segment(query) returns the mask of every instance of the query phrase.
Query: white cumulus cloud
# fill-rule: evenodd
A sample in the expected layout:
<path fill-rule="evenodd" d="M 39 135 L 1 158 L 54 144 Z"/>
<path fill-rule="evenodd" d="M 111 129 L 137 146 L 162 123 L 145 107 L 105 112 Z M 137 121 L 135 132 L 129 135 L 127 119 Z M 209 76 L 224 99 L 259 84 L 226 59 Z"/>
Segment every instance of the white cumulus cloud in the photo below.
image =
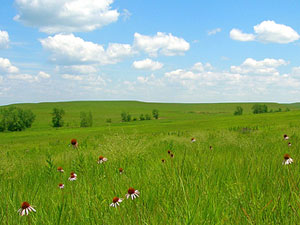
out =
<path fill-rule="evenodd" d="M 63 73 L 62 78 L 70 80 L 80 81 L 83 80 L 83 77 L 79 75 L 65 74 L 64 75 Z"/>
<path fill-rule="evenodd" d="M 257 38 L 259 41 L 266 42 L 280 43 L 283 44 L 293 42 L 299 39 L 300 37 L 300 36 L 295 30 L 288 26 L 281 24 L 277 24 L 273 21 L 263 21 L 263 22 L 255 26 L 254 25 L 254 30 L 257 35 Z"/>
<path fill-rule="evenodd" d="M 277 24 L 276 22 L 269 20 L 261 22 L 261 23 L 254 26 L 254 34 L 248 34 L 244 33 L 240 30 L 236 29 L 232 29 L 230 32 L 230 36 L 233 40 L 244 41 L 254 41 L 254 40 L 266 43 L 276 43 L 285 44 L 290 43 L 296 41 L 300 39 L 300 35 L 292 28 L 286 25 L 282 24 Z"/>
<path fill-rule="evenodd" d="M 2 58 L 0 56 L 0 74 L 5 74 L 18 73 L 19 71 L 19 69 L 17 67 L 13 66 L 9 60 L 10 59 Z"/>
<path fill-rule="evenodd" d="M 231 72 L 235 73 L 244 74 L 252 74 L 271 75 L 279 75 L 279 73 L 277 69 L 276 68 L 280 66 L 288 65 L 288 62 L 282 59 L 273 59 L 267 58 L 263 60 L 259 61 L 256 60 L 251 58 L 247 58 L 240 66 L 231 66 Z"/>
<path fill-rule="evenodd" d="M 174 36 L 170 33 L 168 34 L 160 32 L 157 32 L 157 34 L 153 36 L 141 35 L 143 34 L 135 33 L 134 36 L 134 46 L 138 49 L 143 51 L 147 53 L 151 56 L 154 57 L 158 55 L 158 53 L 162 54 L 167 56 L 182 55 L 187 51 L 190 49 L 190 44 L 182 38 L 181 38 Z"/>
<path fill-rule="evenodd" d="M 51 77 L 51 75 L 45 72 L 41 71 L 40 71 L 37 76 L 37 77 L 47 79 Z"/>
<path fill-rule="evenodd" d="M 255 40 L 255 35 L 251 34 L 243 33 L 241 30 L 237 29 L 233 29 L 230 31 L 230 35 L 231 39 L 241 41 L 251 41 Z"/>
<path fill-rule="evenodd" d="M 0 49 L 3 48 L 8 48 L 10 40 L 9 41 L 9 36 L 7 31 L 1 31 L 0 29 Z"/>
<path fill-rule="evenodd" d="M 106 51 L 103 46 L 92 42 L 84 41 L 81 37 L 76 37 L 72 34 L 57 34 L 57 35 L 40 40 L 42 47 L 52 53 L 51 60 L 57 64 L 66 65 L 94 64 L 98 64 L 102 65 L 109 64 L 114 64 L 120 61 L 124 57 L 133 55 L 135 52 L 129 44 L 110 43 Z"/>
<path fill-rule="evenodd" d="M 145 69 L 152 70 L 152 71 L 161 69 L 163 66 L 163 64 L 159 62 L 151 60 L 152 59 L 147 58 L 147 59 L 139 61 L 134 61 L 133 63 L 133 67 L 137 69 Z"/>
<path fill-rule="evenodd" d="M 116 10 L 111 8 L 112 0 L 16 0 L 15 3 L 18 13 L 14 18 L 17 21 L 19 21 L 28 26 L 39 28 L 40 31 L 48 33 L 91 31 L 102 27 L 118 20 L 120 13 Z"/>

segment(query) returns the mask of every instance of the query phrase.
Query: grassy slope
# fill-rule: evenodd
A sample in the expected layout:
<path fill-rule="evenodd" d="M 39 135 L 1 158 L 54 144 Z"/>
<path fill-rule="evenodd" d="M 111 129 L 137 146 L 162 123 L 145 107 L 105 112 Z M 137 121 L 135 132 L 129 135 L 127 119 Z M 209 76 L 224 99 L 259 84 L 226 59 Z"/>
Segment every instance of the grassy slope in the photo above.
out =
<path fill-rule="evenodd" d="M 285 168 L 281 164 L 283 154 L 289 152 L 297 163 L 300 133 L 300 117 L 299 104 L 286 105 L 268 104 L 269 108 L 277 109 L 289 107 L 292 111 L 288 112 L 253 115 L 249 112 L 253 104 L 168 104 L 129 102 L 72 102 L 62 103 L 21 104 L 17 106 L 31 109 L 38 117 L 33 127 L 24 132 L 8 133 L 0 133 L 0 189 L 2 194 L 0 220 L 13 225 L 27 219 L 18 217 L 16 212 L 21 202 L 26 200 L 35 205 L 38 212 L 30 218 L 31 222 L 38 224 L 118 224 L 146 224 L 198 224 L 202 223 L 213 224 L 244 224 L 248 223 L 265 224 L 295 224 L 298 220 L 300 202 L 298 197 L 300 193 L 298 188 L 300 179 L 298 163 Z M 159 109 L 162 119 L 158 120 L 120 123 L 120 113 L 125 110 L 138 117 L 140 113 L 150 113 L 155 108 Z M 114 196 L 123 196 L 130 185 L 141 191 L 141 197 L 136 201 L 124 201 L 119 211 L 107 207 Z M 50 128 L 51 111 L 54 106 L 65 108 L 68 127 L 57 129 Z M 92 111 L 95 123 L 92 128 L 79 128 L 79 111 Z M 75 137 L 79 140 L 80 149 L 76 150 L 68 147 L 69 140 Z M 66 180 L 71 170 L 78 172 L 79 179 L 72 183 Z M 241 105 L 246 113 L 242 116 L 231 116 L 237 105 Z M 110 158 L 105 166 L 95 163 L 99 154 Z M 281 136 L 287 132 L 291 137 L 292 147 L 288 148 Z M 65 175 L 57 174 L 56 166 L 61 166 L 67 171 Z M 62 193 L 57 187 L 58 182 L 64 182 L 66 186 Z M 170 148 L 175 154 L 175 158 L 171 160 L 166 152 Z M 116 170 L 121 166 L 126 170 L 121 177 Z M 112 118 L 112 125 L 105 124 L 105 118 Z M 193 136 L 197 138 L 197 142 L 192 144 L 188 141 Z M 161 158 L 165 158 L 167 163 L 161 164 Z M 209 151 L 210 144 L 214 147 L 214 151 Z"/>

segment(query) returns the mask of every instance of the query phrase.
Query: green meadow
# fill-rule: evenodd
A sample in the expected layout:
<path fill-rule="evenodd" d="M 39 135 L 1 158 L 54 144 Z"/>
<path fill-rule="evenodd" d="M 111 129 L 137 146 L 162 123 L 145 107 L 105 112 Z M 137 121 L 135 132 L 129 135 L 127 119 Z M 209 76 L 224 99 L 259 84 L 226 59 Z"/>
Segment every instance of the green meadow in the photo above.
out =
<path fill-rule="evenodd" d="M 0 224 L 77 224 L 208 224 L 299 224 L 300 218 L 300 152 L 300 104 L 286 104 L 266 103 L 269 109 L 276 110 L 281 107 L 282 112 L 259 114 L 252 114 L 251 108 L 254 103 L 186 104 L 149 103 L 130 101 L 86 101 L 74 102 L 23 104 L 14 105 L 26 109 L 31 109 L 36 116 L 33 126 L 25 131 L 0 133 Z M 159 109 L 159 120 L 121 122 L 120 114 L 124 111 L 139 119 L 139 114 L 151 114 L 153 109 Z M 51 128 L 51 112 L 54 107 L 63 108 L 65 112 L 64 118 L 65 126 L 61 128 Z M 94 123 L 92 127 L 80 128 L 80 111 L 92 112 Z M 28 216 L 20 216 L 17 212 L 23 201 L 29 202 L 36 212 L 30 212 Z M 140 192 L 140 196 L 133 200 L 125 197 L 130 186 Z M 283 155 L 289 153 L 295 162 L 289 165 L 283 165 Z M 114 197 L 124 198 L 119 207 L 109 207 Z M 232 114 L 238 105 L 244 109 L 244 114 L 238 117 Z M 79 147 L 74 149 L 70 144 L 72 138 L 78 139 Z M 100 154 L 108 159 L 105 163 L 98 165 L 97 161 Z M 77 173 L 77 181 L 68 181 L 71 172 Z M 61 173 L 56 170 L 61 166 L 65 172 Z M 64 190 L 58 187 L 59 182 L 64 184 Z M 289 135 L 289 140 L 284 140 L 283 134 Z M 168 153 L 168 149 L 173 153 L 173 159 Z M 119 168 L 123 168 L 124 172 L 120 175 Z M 190 142 L 193 136 L 197 142 Z M 110 118 L 112 123 L 105 122 Z M 285 112 L 286 107 L 291 111 Z"/>

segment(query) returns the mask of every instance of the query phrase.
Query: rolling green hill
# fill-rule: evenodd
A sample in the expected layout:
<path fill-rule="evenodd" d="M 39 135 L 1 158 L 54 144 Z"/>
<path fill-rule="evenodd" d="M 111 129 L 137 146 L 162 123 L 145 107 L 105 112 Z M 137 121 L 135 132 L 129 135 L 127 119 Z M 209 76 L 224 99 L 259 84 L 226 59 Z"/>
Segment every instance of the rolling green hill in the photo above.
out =
<path fill-rule="evenodd" d="M 269 109 L 276 110 L 280 107 L 284 111 L 287 107 L 292 111 L 260 114 L 255 115 L 250 112 L 254 103 L 186 104 L 177 104 L 109 101 L 111 102 L 75 102 L 20 104 L 15 105 L 25 109 L 31 109 L 36 115 L 36 120 L 31 128 L 21 132 L 8 132 L 0 133 L 0 187 L 1 193 L 0 220 L 7 224 L 194 224 L 297 224 L 300 206 L 299 144 L 300 136 L 300 104 L 286 104 L 266 103 Z M 153 109 L 158 109 L 161 117 L 157 120 L 122 122 L 120 115 L 123 110 L 138 118 L 140 114 L 151 114 Z M 54 107 L 63 108 L 66 113 L 64 117 L 66 126 L 58 129 L 51 127 L 51 112 Z M 91 111 L 94 118 L 94 127 L 79 128 L 81 111 Z M 18 216 L 17 211 L 23 201 L 27 201 L 34 206 L 37 211 L 26 218 Z M 125 194 L 130 186 L 140 191 L 140 197 L 134 200 L 126 199 Z M 109 207 L 114 196 L 125 198 L 118 209 Z M 290 165 L 282 165 L 284 153 L 289 153 L 295 162 Z M 243 106 L 244 116 L 232 116 L 236 106 Z M 79 145 L 78 149 L 70 147 L 71 138 L 77 138 Z M 100 154 L 109 159 L 105 164 L 96 164 Z M 72 171 L 76 172 L 78 179 L 72 182 L 67 179 Z M 65 173 L 56 172 L 58 166 L 64 167 Z M 65 183 L 65 188 L 60 190 L 57 183 Z M 283 140 L 283 134 L 288 134 L 290 140 Z M 117 172 L 121 166 L 124 170 L 124 175 Z M 107 118 L 112 118 L 112 123 L 105 123 Z M 172 151 L 174 158 L 169 157 L 168 150 Z M 191 137 L 196 138 L 196 142 L 191 143 Z M 293 143 L 289 148 L 288 142 Z"/>

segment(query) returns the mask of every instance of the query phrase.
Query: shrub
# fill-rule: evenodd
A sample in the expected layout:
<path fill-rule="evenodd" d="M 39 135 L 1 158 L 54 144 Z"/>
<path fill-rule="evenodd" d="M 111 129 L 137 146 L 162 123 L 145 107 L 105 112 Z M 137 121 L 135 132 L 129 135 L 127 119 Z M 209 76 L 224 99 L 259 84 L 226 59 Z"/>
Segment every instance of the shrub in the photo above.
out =
<path fill-rule="evenodd" d="M 241 106 L 237 106 L 236 111 L 235 110 L 234 115 L 242 115 L 243 113 L 243 108 Z"/>
<path fill-rule="evenodd" d="M 146 114 L 145 117 L 146 120 L 151 120 L 151 116 L 148 114 Z"/>
<path fill-rule="evenodd" d="M 91 127 L 93 123 L 92 113 L 91 112 L 87 113 L 85 112 L 81 112 L 80 115 L 81 122 L 80 123 L 80 127 Z"/>
<path fill-rule="evenodd" d="M 54 108 L 52 114 L 52 126 L 55 127 L 62 127 L 64 123 L 63 118 L 62 118 L 65 113 L 66 112 L 62 109 Z"/>
<path fill-rule="evenodd" d="M 263 104 L 265 105 L 260 104 L 256 104 L 254 105 L 253 105 L 252 109 L 254 114 L 266 113 L 268 112 L 268 108 L 267 105 Z"/>
<path fill-rule="evenodd" d="M 35 119 L 35 115 L 33 114 L 31 110 L 23 110 L 23 109 L 12 106 L 11 107 L 4 109 L 3 108 L 0 112 L 0 131 L 7 131 L 5 130 L 12 131 L 21 131 L 26 129 L 27 128 L 31 127 L 31 126 Z"/>
<path fill-rule="evenodd" d="M 131 120 L 131 115 L 129 113 L 123 112 L 121 114 L 121 118 L 122 122 L 130 122 Z"/>
<path fill-rule="evenodd" d="M 145 120 L 145 118 L 143 114 L 140 115 L 140 120 L 143 121 L 141 120 Z"/>
<path fill-rule="evenodd" d="M 109 119 L 106 119 L 106 123 L 112 123 L 112 119 L 111 118 L 107 118 Z"/>
<path fill-rule="evenodd" d="M 157 109 L 153 109 L 152 114 L 155 119 L 158 119 L 159 115 L 159 111 Z"/>
<path fill-rule="evenodd" d="M 285 109 L 286 113 L 287 112 L 291 110 L 288 108 Z"/>

